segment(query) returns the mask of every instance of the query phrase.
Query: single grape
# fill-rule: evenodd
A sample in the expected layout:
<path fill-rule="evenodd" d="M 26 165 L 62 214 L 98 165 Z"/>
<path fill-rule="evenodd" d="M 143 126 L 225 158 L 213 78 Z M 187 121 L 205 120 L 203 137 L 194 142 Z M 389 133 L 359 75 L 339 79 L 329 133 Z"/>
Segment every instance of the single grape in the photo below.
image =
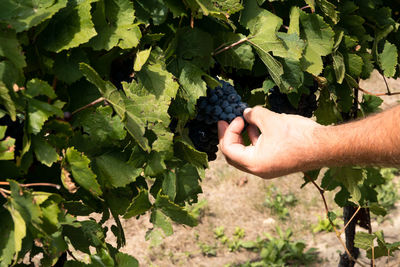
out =
<path fill-rule="evenodd" d="M 241 100 L 239 100 L 239 95 L 233 93 L 228 96 L 228 101 L 231 103 L 235 103 Z"/>
<path fill-rule="evenodd" d="M 233 109 L 232 106 L 226 106 L 228 107 L 224 108 L 224 112 L 228 114 L 231 113 L 232 113 Z"/>
<path fill-rule="evenodd" d="M 205 107 L 205 113 L 207 114 L 211 114 L 213 110 L 214 106 L 209 104 Z"/>
<path fill-rule="evenodd" d="M 228 121 L 229 123 L 234 119 L 236 118 L 236 115 L 232 113 L 228 114 Z"/>
<path fill-rule="evenodd" d="M 212 94 L 209 99 L 209 103 L 213 104 L 217 102 L 218 100 L 218 96 L 216 94 Z"/>
<path fill-rule="evenodd" d="M 64 120 L 69 121 L 72 119 L 72 113 L 68 111 L 67 111 L 65 112 L 64 113 Z"/>
<path fill-rule="evenodd" d="M 221 105 L 221 108 L 227 108 L 225 107 L 229 106 L 229 102 L 225 100 L 224 100 Z"/>
<path fill-rule="evenodd" d="M 222 97 L 224 94 L 224 93 L 222 89 L 217 89 L 216 88 L 215 93 L 218 97 Z"/>
<path fill-rule="evenodd" d="M 216 106 L 215 105 L 213 114 L 217 116 L 221 114 L 222 112 L 222 108 L 220 106 Z"/>
<path fill-rule="evenodd" d="M 207 105 L 208 103 L 206 97 L 203 96 L 199 98 L 198 102 L 198 106 L 200 109 L 204 109 Z"/>

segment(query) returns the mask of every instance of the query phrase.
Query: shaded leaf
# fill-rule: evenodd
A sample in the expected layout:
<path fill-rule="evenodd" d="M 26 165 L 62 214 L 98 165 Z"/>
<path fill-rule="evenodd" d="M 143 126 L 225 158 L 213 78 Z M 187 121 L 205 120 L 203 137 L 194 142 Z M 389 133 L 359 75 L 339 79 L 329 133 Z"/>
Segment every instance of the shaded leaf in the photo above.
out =
<path fill-rule="evenodd" d="M 136 47 L 141 37 L 141 33 L 138 25 L 134 24 L 135 15 L 132 3 L 128 0 L 105 0 L 97 3 L 93 15 L 93 21 L 98 34 L 89 41 L 90 45 L 96 50 L 103 50 L 101 49 L 109 50 L 116 46 L 125 49 Z"/>
<path fill-rule="evenodd" d="M 184 211 L 184 207 L 179 206 L 169 200 L 168 197 L 160 194 L 158 194 L 156 200 L 155 204 L 157 208 L 159 208 L 163 213 L 169 217 L 174 221 L 178 223 L 183 224 L 190 226 L 196 226 L 198 223 L 196 219 L 192 216 L 185 210 Z"/>
<path fill-rule="evenodd" d="M 73 0 L 68 2 L 67 7 L 59 11 L 53 18 L 41 34 L 40 41 L 44 48 L 50 51 L 57 52 L 67 49 L 77 47 L 81 44 L 88 42 L 91 38 L 97 34 L 91 19 L 91 4 L 97 0 Z"/>
<path fill-rule="evenodd" d="M 84 154 L 79 152 L 73 147 L 69 147 L 66 152 L 66 160 L 68 161 L 74 180 L 81 186 L 85 189 L 92 193 L 93 195 L 98 196 L 102 194 L 102 191 L 96 179 L 96 176 L 93 172 L 89 166 L 90 161 Z"/>

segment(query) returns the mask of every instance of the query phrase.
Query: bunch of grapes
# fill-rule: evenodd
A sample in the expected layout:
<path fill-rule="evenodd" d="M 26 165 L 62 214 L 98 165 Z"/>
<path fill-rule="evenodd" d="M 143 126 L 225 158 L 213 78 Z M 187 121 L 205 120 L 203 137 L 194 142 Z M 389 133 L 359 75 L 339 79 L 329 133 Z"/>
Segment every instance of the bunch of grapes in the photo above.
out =
<path fill-rule="evenodd" d="M 272 111 L 279 113 L 294 114 L 300 115 L 306 117 L 312 117 L 313 112 L 317 109 L 317 101 L 315 93 L 316 89 L 315 87 L 311 87 L 310 94 L 302 94 L 297 108 L 293 107 L 288 98 L 286 94 L 281 93 L 277 87 L 275 87 L 269 90 L 268 101 L 270 105 Z"/>
<path fill-rule="evenodd" d="M 188 126 L 189 130 L 189 136 L 197 150 L 207 153 L 209 161 L 215 160 L 216 156 L 218 141 L 218 136 L 217 123 L 219 120 L 223 120 L 229 123 L 237 117 L 243 115 L 243 111 L 249 106 L 246 103 L 242 102 L 240 97 L 232 85 L 224 81 L 218 81 L 223 85 L 214 89 L 207 88 L 207 95 L 198 99 L 196 107 L 197 109 L 197 115 L 195 119 L 189 122 Z"/>

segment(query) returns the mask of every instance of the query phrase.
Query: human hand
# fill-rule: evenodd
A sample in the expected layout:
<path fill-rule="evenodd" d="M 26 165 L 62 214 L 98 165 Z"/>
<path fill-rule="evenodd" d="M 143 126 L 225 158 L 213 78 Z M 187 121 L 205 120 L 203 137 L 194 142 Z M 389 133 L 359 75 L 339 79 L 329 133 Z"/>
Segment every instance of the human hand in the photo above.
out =
<path fill-rule="evenodd" d="M 251 144 L 245 147 L 241 134 L 244 127 L 244 123 L 243 119 L 238 117 L 229 124 L 224 121 L 218 121 L 219 142 L 221 151 L 225 156 L 228 163 L 239 169 L 267 179 L 276 177 L 299 171 L 303 171 L 317 168 L 318 157 L 316 154 L 316 146 L 313 139 L 313 134 L 316 129 L 323 127 L 314 121 L 310 119 L 296 115 L 279 114 L 261 107 L 245 109 L 244 116 L 245 120 L 250 124 L 247 129 Z"/>

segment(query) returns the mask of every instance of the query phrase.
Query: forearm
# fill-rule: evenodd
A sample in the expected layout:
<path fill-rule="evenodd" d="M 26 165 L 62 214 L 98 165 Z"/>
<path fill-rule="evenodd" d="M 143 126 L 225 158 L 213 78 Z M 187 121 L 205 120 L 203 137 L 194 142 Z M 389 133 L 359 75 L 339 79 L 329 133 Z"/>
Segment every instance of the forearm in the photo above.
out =
<path fill-rule="evenodd" d="M 315 146 L 316 151 L 315 156 L 312 160 L 312 165 L 329 166 L 358 165 L 387 166 L 400 166 L 400 106 L 361 120 L 341 125 L 322 127 L 314 132 L 316 141 Z"/>

